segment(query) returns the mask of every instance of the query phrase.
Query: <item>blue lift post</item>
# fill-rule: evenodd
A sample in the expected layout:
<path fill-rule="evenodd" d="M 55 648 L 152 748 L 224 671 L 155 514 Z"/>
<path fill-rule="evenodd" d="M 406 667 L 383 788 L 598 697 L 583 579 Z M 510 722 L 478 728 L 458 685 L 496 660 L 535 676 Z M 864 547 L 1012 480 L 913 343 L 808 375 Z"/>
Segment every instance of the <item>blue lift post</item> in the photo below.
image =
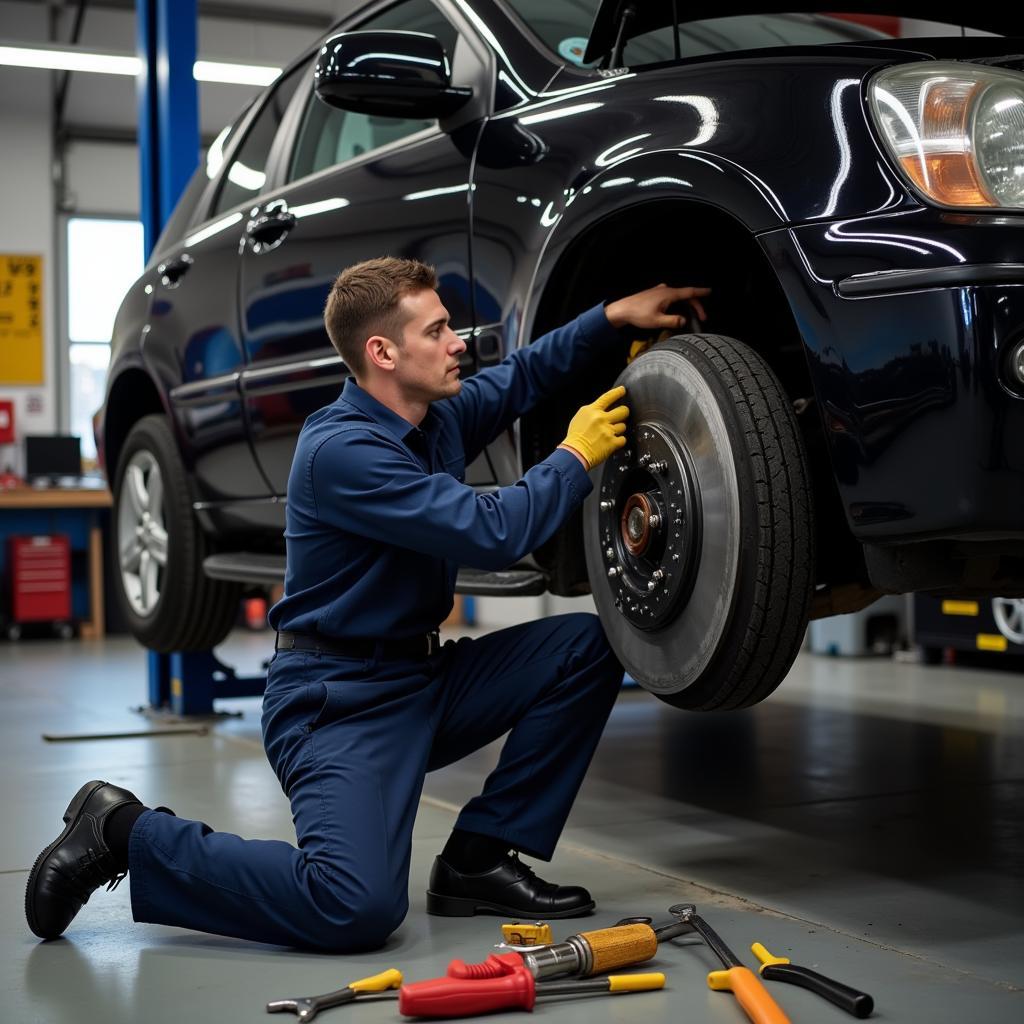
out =
<path fill-rule="evenodd" d="M 138 137 L 141 183 L 141 219 L 143 224 L 145 256 L 148 261 L 161 231 L 198 164 L 200 145 L 197 90 L 193 69 L 196 56 L 197 0 L 136 0 L 138 55 L 143 66 L 138 79 Z M 167 707 L 176 715 L 212 715 L 214 699 L 263 695 L 266 676 L 240 677 L 210 651 L 162 653 L 148 652 L 149 707 L 156 709 Z"/>

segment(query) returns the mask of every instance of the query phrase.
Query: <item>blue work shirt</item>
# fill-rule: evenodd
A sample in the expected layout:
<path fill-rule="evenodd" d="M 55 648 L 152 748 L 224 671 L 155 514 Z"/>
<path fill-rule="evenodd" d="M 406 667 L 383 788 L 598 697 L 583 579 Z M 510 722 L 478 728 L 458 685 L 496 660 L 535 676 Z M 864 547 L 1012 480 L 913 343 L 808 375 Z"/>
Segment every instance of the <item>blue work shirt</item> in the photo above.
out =
<path fill-rule="evenodd" d="M 434 631 L 452 610 L 458 566 L 497 570 L 511 566 L 549 539 L 592 490 L 592 482 L 577 457 L 559 448 L 509 486 L 485 494 L 464 483 L 465 466 L 537 402 L 556 393 L 593 360 L 623 358 L 623 335 L 609 323 L 601 305 L 506 357 L 505 361 L 465 379 L 459 395 L 433 403 L 418 428 L 376 400 L 350 377 L 337 400 L 308 417 L 299 436 L 287 487 L 285 596 L 269 612 L 271 628 L 339 638 L 399 638 Z"/>

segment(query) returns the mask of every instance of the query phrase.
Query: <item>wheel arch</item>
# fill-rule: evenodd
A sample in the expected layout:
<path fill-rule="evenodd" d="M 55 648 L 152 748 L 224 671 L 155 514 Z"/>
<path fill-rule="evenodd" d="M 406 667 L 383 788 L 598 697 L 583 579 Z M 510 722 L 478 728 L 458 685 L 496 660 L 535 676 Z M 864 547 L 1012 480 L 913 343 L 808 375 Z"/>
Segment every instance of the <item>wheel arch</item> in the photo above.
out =
<path fill-rule="evenodd" d="M 705 199 L 654 194 L 628 206 L 558 224 L 535 271 L 530 306 L 524 313 L 524 338 L 534 339 L 599 301 L 614 299 L 657 283 L 707 285 L 713 292 L 706 302 L 708 331 L 744 340 L 770 365 L 790 402 L 809 400 L 799 420 L 814 483 L 819 532 L 850 537 L 839 501 L 821 423 L 814 404 L 814 391 L 803 338 L 779 277 L 752 230 L 749 221 Z M 561 439 L 573 411 L 608 387 L 624 367 L 620 363 L 581 376 L 573 391 L 541 406 L 523 420 L 519 433 L 524 468 L 542 460 Z M 552 590 L 565 594 L 582 593 L 581 543 L 567 534 L 580 534 L 580 522 L 572 522 L 537 553 L 538 562 L 552 574 Z M 820 583 L 844 580 L 860 575 L 860 545 L 834 543 L 836 565 L 822 563 Z"/>
<path fill-rule="evenodd" d="M 103 449 L 107 476 L 112 486 L 116 474 L 122 448 L 131 428 L 143 417 L 150 414 L 163 414 L 168 412 L 157 387 L 150 375 L 142 368 L 131 366 L 120 371 L 111 385 L 105 404 Z"/>

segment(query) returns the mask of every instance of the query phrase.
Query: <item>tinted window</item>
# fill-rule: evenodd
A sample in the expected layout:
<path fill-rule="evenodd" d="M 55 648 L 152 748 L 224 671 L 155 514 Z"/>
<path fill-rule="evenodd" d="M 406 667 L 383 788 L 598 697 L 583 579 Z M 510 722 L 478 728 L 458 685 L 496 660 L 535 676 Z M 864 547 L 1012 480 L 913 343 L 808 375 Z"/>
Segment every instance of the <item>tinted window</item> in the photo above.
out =
<path fill-rule="evenodd" d="M 308 68 L 301 67 L 294 70 L 283 80 L 277 84 L 252 123 L 239 151 L 235 156 L 222 180 L 219 192 L 210 216 L 257 197 L 265 187 L 267 158 L 285 110 L 300 81 L 305 79 L 308 74 Z"/>
<path fill-rule="evenodd" d="M 793 45 L 812 45 L 928 35 L 961 35 L 960 28 L 885 15 L 875 16 L 787 13 L 762 13 L 702 20 L 681 24 L 679 32 L 680 53 L 683 58 L 713 53 Z M 580 64 L 600 0 L 562 0 L 557 4 L 549 0 L 506 0 L 530 29 L 549 47 L 570 63 Z M 673 60 L 675 56 L 672 27 L 670 25 L 627 41 L 622 64 L 630 66 Z M 680 3 L 680 13 L 684 13 L 684 5 Z"/>
<path fill-rule="evenodd" d="M 305 110 L 289 169 L 288 180 L 294 180 L 362 155 L 435 124 L 434 120 L 384 117 L 344 111 L 319 101 L 312 90 Z M 429 0 L 408 0 L 357 26 L 359 30 L 401 30 L 422 32 L 438 37 L 451 61 L 457 37 L 456 31 Z"/>

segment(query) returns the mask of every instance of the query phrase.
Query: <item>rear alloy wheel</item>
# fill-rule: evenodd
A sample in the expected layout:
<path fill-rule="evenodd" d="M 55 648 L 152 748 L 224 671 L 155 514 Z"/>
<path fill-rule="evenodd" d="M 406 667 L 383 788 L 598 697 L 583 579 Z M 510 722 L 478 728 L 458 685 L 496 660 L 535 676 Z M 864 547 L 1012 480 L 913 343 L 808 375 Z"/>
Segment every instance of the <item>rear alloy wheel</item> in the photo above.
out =
<path fill-rule="evenodd" d="M 135 423 L 123 446 L 114 485 L 114 579 L 121 607 L 132 633 L 146 647 L 161 652 L 207 650 L 222 642 L 236 619 L 241 590 L 237 584 L 208 579 L 201 568 L 207 544 L 193 514 L 187 477 L 170 426 L 164 416 L 150 415 Z"/>
<path fill-rule="evenodd" d="M 670 337 L 630 364 L 616 382 L 626 386 L 630 412 L 629 444 L 606 462 L 584 512 L 587 567 L 598 612 L 614 651 L 636 682 L 670 704 L 692 710 L 725 710 L 753 705 L 771 693 L 786 675 L 804 638 L 813 586 L 814 533 L 806 457 L 792 410 L 773 371 L 751 348 L 733 339 L 709 335 Z"/>

